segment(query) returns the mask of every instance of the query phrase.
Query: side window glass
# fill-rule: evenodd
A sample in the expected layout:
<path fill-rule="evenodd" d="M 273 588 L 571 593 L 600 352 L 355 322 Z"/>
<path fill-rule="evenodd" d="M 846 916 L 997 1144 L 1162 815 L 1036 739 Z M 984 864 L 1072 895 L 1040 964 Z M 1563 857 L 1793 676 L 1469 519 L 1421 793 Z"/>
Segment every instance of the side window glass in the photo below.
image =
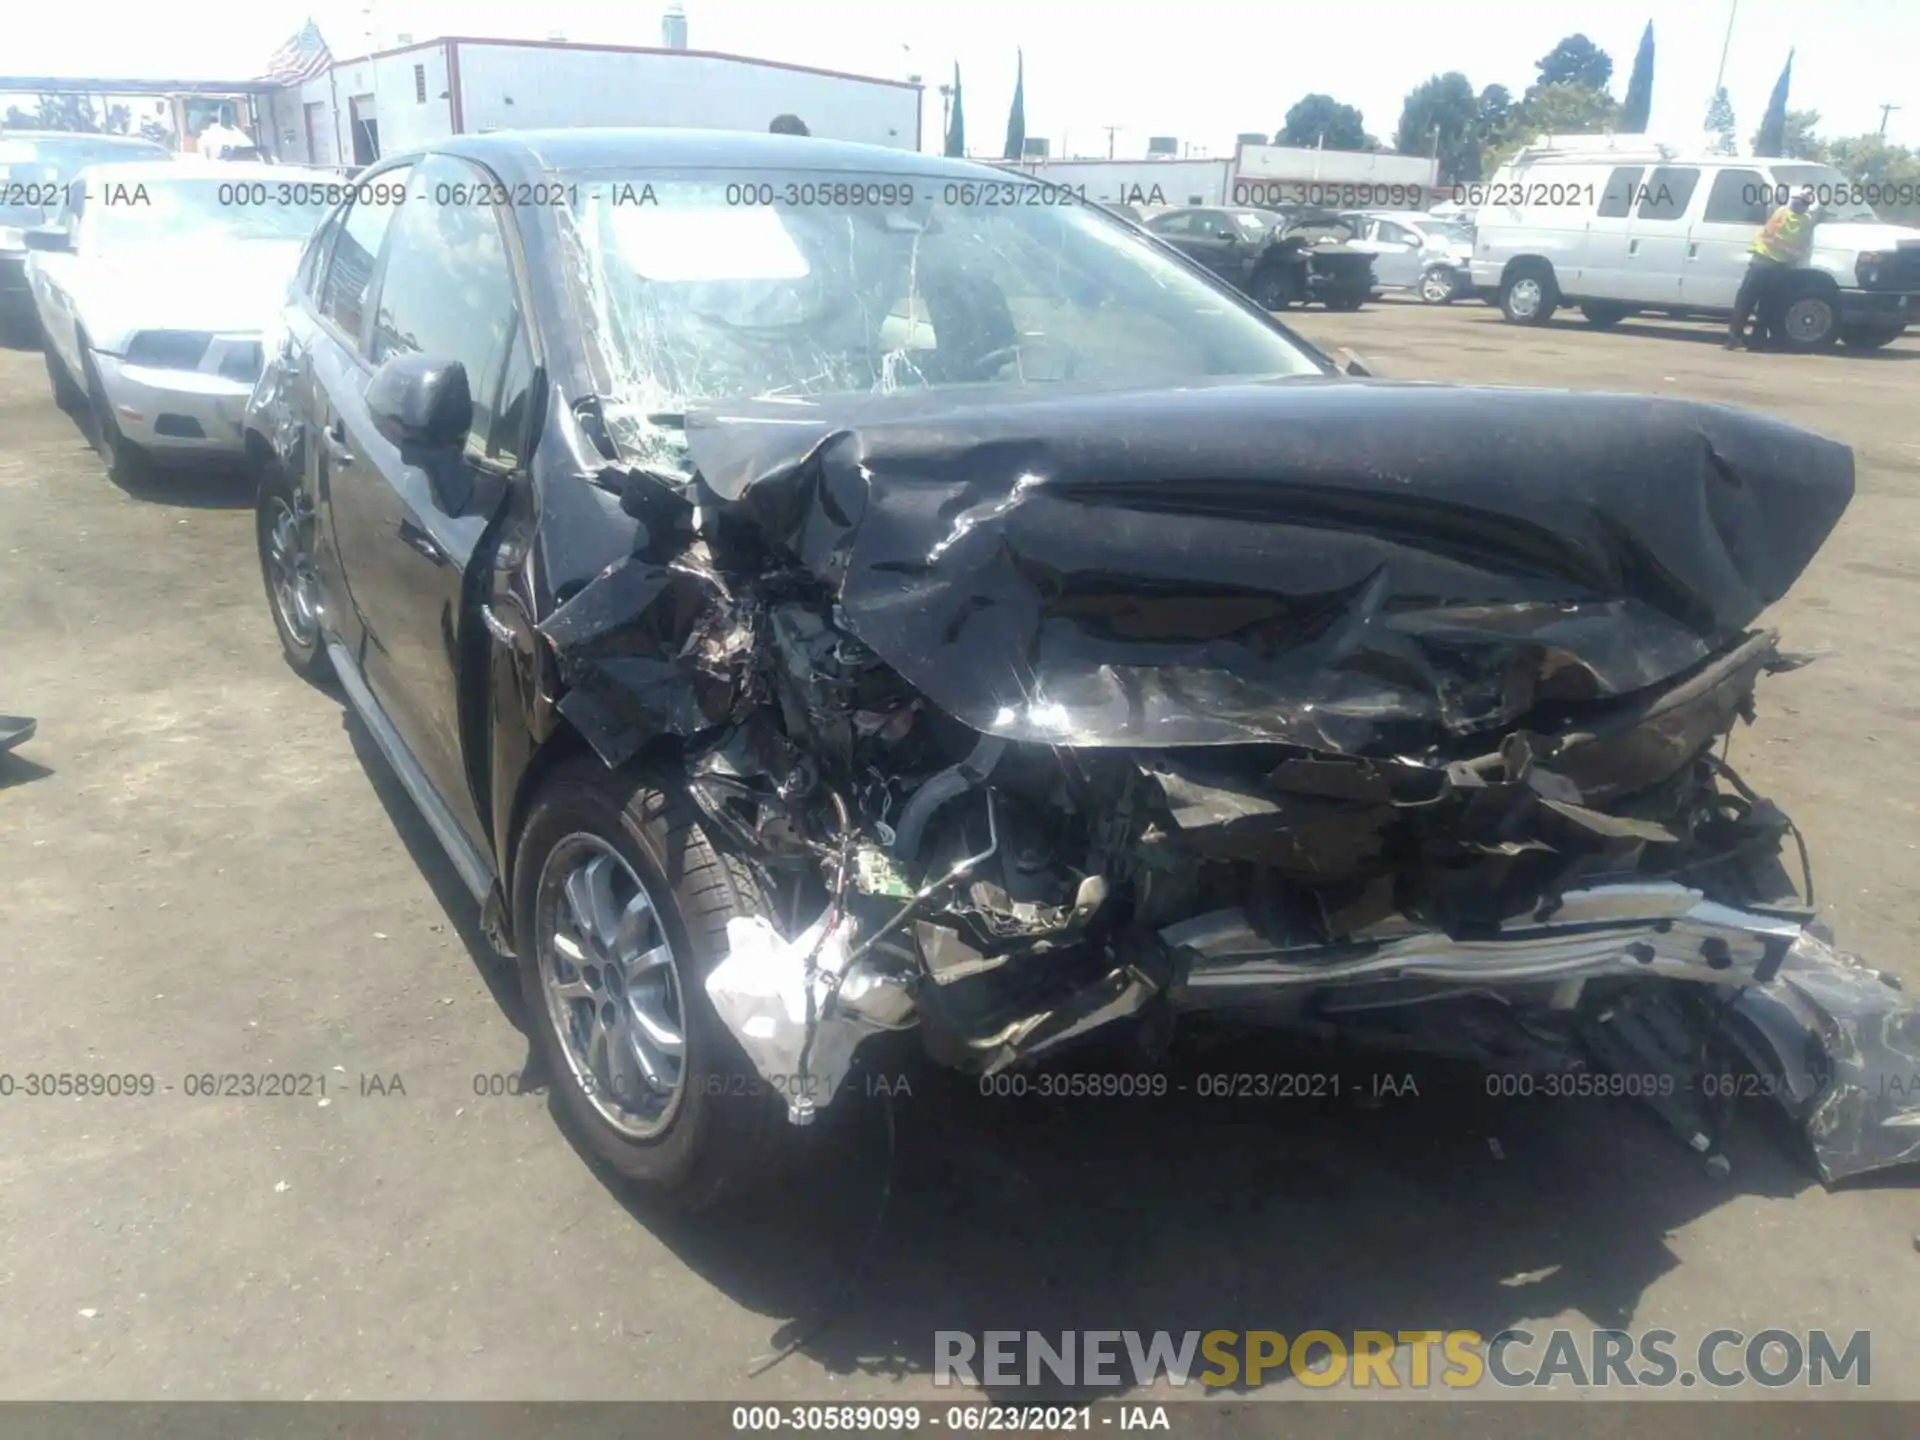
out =
<path fill-rule="evenodd" d="M 1642 176 L 1645 172 L 1644 166 L 1614 167 L 1607 183 L 1596 212 L 1597 218 L 1624 218 L 1629 214 Z"/>
<path fill-rule="evenodd" d="M 1644 187 L 1635 219 L 1664 220 L 1678 219 L 1685 214 L 1700 176 L 1698 168 L 1676 167 L 1658 167 L 1653 170 Z"/>
<path fill-rule="evenodd" d="M 344 207 L 332 210 L 316 229 L 308 243 L 298 271 L 297 283 L 302 293 L 317 303 L 321 277 L 332 238 L 339 226 Z"/>
<path fill-rule="evenodd" d="M 356 186 L 354 197 L 338 224 L 317 299 L 318 310 L 356 343 L 362 338 L 366 309 L 383 240 L 396 213 L 405 209 L 409 167 L 382 173 Z"/>
<path fill-rule="evenodd" d="M 1768 187 L 1759 172 L 1742 169 L 1725 169 L 1718 174 L 1709 193 L 1703 217 L 1705 223 L 1763 224 L 1767 218 Z"/>
<path fill-rule="evenodd" d="M 1183 235 L 1188 233 L 1193 217 L 1189 212 L 1153 218 L 1149 223 L 1149 228 L 1159 235 Z"/>
<path fill-rule="evenodd" d="M 533 400 L 534 362 L 523 325 L 516 327 L 500 389 L 497 414 L 492 415 L 486 450 L 488 457 L 503 465 L 516 468 L 524 459 L 529 440 L 527 427 Z M 476 406 L 476 431 L 480 429 Z"/>
<path fill-rule="evenodd" d="M 371 357 L 376 365 L 397 354 L 418 353 L 464 365 L 476 411 L 469 452 L 484 454 L 493 429 L 493 407 L 509 348 L 518 327 L 518 302 L 500 219 L 491 206 L 435 203 L 435 195 L 491 192 L 497 182 L 464 162 L 436 156 L 421 167 L 421 184 L 393 222 L 373 332 Z"/>

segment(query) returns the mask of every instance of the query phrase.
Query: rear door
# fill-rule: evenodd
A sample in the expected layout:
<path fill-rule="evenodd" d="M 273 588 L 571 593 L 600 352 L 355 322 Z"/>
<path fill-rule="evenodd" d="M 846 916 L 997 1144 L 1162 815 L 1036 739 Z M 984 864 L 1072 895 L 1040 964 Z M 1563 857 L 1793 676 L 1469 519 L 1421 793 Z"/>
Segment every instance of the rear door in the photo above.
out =
<path fill-rule="evenodd" d="M 1579 263 L 1568 289 L 1582 297 L 1611 300 L 1626 298 L 1623 288 L 1628 249 L 1628 230 L 1631 213 L 1647 168 L 1641 165 L 1614 166 L 1606 175 L 1593 216 L 1588 219 Z"/>
<path fill-rule="evenodd" d="M 1643 182 L 1627 230 L 1627 254 L 1617 298 L 1640 304 L 1678 307 L 1688 241 L 1688 216 L 1700 186 L 1702 171 L 1696 166 L 1655 166 Z"/>
<path fill-rule="evenodd" d="M 1750 248 L 1768 214 L 1768 180 L 1757 170 L 1729 166 L 1715 173 L 1700 217 L 1690 226 L 1680 299 L 1689 308 L 1731 311 L 1750 258 Z"/>
<path fill-rule="evenodd" d="M 363 674 L 383 710 L 471 840 L 487 854 L 488 836 L 463 757 L 459 696 L 463 651 L 471 645 L 483 654 L 487 636 L 471 629 L 475 606 L 462 605 L 470 564 L 510 479 L 525 460 L 527 416 L 536 361 L 513 257 L 517 252 L 509 212 L 478 204 L 437 203 L 434 196 L 490 194 L 501 188 L 496 178 L 464 160 L 434 155 L 423 162 L 386 239 L 367 356 L 374 370 L 396 357 L 415 353 L 464 365 L 474 403 L 474 421 L 462 454 L 435 479 L 421 466 L 428 458 L 405 454 L 376 431 L 363 411 L 350 419 L 346 437 L 355 459 L 336 486 L 334 505 L 344 566 L 366 630 Z"/>

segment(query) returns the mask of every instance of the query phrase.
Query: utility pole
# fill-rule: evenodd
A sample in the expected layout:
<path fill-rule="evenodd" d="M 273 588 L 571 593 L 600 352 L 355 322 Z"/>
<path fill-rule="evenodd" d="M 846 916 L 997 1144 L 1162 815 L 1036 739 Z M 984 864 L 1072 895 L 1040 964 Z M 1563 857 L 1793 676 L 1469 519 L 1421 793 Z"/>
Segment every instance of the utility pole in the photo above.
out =
<path fill-rule="evenodd" d="M 1103 127 L 1108 135 L 1109 143 L 1107 159 L 1113 160 L 1115 152 L 1115 136 L 1118 130 L 1123 127 L 1109 125 Z"/>
<path fill-rule="evenodd" d="M 947 135 L 950 133 L 950 110 L 954 87 L 950 84 L 943 83 L 937 88 L 942 104 L 942 118 L 941 133 L 943 154 Z"/>
<path fill-rule="evenodd" d="M 1904 108 L 1896 104 L 1882 104 L 1882 118 L 1878 130 L 1878 136 L 1883 140 L 1886 134 L 1889 115 L 1893 111 Z"/>
<path fill-rule="evenodd" d="M 1714 88 L 1715 97 L 1724 86 L 1724 76 L 1739 0 L 1732 0 L 1725 36 Z"/>

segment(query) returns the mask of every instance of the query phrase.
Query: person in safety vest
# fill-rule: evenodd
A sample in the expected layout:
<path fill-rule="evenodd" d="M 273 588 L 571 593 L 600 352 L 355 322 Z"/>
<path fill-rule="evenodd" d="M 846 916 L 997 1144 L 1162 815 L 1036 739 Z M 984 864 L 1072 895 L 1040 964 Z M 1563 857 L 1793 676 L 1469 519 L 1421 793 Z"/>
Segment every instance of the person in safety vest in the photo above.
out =
<path fill-rule="evenodd" d="M 1736 298 L 1724 348 L 1731 350 L 1747 344 L 1746 324 L 1757 308 L 1762 316 L 1755 338 L 1769 327 L 1765 321 L 1776 307 L 1795 268 L 1803 264 L 1811 252 L 1813 232 L 1817 219 L 1813 213 L 1814 191 L 1809 186 L 1771 214 L 1751 247 L 1751 257 Z"/>

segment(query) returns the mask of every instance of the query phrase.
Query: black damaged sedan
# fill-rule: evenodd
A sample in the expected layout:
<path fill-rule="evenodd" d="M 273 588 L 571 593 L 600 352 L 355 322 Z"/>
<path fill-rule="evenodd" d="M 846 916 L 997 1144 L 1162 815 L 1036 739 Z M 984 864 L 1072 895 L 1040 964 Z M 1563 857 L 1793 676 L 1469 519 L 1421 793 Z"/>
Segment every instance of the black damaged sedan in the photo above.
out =
<path fill-rule="evenodd" d="M 310 244 L 248 419 L 266 597 L 288 659 L 307 676 L 332 675 L 413 795 L 520 972 L 540 1051 L 570 1113 L 614 1167 L 690 1204 L 768 1175 L 880 1035 L 907 1032 L 937 1062 L 985 1075 L 1048 1062 L 1094 1036 L 1167 1041 L 1220 1018 L 1364 1046 L 1473 1056 L 1496 1068 L 1669 1076 L 1644 1092 L 1694 1148 L 1713 1153 L 1725 1118 L 1693 1082 L 1707 1065 L 1769 1073 L 1827 1180 L 1912 1158 L 1920 1137 L 1883 1078 L 1915 1068 L 1912 1015 L 1893 983 L 1829 945 L 1781 858 L 1792 825 L 1724 760 L 1762 676 L 1795 663 L 1754 620 L 1794 582 L 1852 498 L 1851 452 L 1787 425 L 1717 407 L 1633 397 L 1400 385 L 1354 377 L 1190 261 L 1043 182 L 963 163 L 810 139 L 675 131 L 570 131 L 464 138 L 368 167 Z"/>

